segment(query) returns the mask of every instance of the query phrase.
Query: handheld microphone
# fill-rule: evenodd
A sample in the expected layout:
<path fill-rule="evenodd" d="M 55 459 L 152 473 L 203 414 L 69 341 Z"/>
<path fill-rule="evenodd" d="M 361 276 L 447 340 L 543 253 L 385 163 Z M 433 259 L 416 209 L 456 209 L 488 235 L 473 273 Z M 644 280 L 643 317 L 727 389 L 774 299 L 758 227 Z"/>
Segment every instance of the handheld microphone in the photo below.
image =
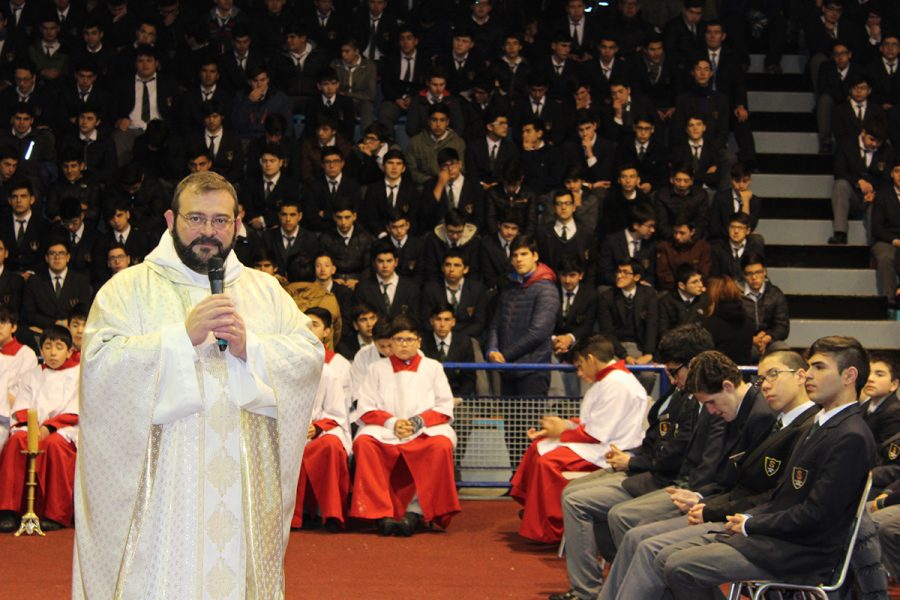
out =
<path fill-rule="evenodd" d="M 208 264 L 208 275 L 210 283 L 210 289 L 212 294 L 220 294 L 224 293 L 224 279 L 225 273 L 224 262 L 221 257 L 216 256 L 209 259 Z M 219 350 L 223 352 L 228 348 L 228 341 L 217 337 L 216 340 Z"/>

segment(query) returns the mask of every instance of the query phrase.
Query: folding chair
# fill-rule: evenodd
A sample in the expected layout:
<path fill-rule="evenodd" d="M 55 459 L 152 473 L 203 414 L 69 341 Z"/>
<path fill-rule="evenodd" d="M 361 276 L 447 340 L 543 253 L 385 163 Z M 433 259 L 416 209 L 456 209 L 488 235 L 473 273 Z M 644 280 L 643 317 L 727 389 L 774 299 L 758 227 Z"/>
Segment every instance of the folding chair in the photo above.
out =
<path fill-rule="evenodd" d="M 837 591 L 843 586 L 848 572 L 859 529 L 862 516 L 865 510 L 866 503 L 872 484 L 872 474 L 870 470 L 857 508 L 855 517 L 850 530 L 844 557 L 836 580 L 829 585 L 806 585 L 769 581 L 744 581 L 731 584 L 728 600 L 740 600 L 742 593 L 748 594 L 752 600 L 758 600 L 765 597 L 766 593 L 771 591 L 786 592 L 803 592 L 822 600 L 828 600 L 828 593 Z"/>

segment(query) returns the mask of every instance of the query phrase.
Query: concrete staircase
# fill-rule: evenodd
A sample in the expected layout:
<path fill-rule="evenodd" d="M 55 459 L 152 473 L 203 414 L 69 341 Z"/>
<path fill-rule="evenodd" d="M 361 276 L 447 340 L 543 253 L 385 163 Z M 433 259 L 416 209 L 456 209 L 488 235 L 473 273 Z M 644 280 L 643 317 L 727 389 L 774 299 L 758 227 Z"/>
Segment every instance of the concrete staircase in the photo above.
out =
<path fill-rule="evenodd" d="M 813 115 L 814 97 L 802 74 L 805 67 L 805 56 L 787 54 L 782 61 L 783 75 L 763 74 L 761 55 L 753 55 L 748 76 L 748 101 L 761 172 L 753 177 L 753 190 L 764 201 L 758 232 L 765 238 L 770 280 L 787 294 L 791 316 L 791 332 L 787 341 L 792 347 L 804 348 L 819 337 L 831 334 L 853 335 L 870 349 L 900 349 L 900 322 L 887 320 L 886 302 L 877 292 L 875 272 L 871 267 L 862 221 L 851 221 L 848 246 L 828 246 L 825 241 L 832 234 L 830 199 L 832 182 L 832 158 L 819 155 L 815 120 Z"/>

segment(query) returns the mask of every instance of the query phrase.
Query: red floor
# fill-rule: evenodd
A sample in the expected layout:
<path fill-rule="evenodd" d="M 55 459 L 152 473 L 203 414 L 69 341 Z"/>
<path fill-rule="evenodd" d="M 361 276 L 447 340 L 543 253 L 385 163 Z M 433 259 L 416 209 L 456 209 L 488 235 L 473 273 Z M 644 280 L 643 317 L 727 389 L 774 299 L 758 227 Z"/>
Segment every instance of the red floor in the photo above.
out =
<path fill-rule="evenodd" d="M 463 501 L 463 512 L 455 518 L 448 532 L 419 534 L 411 538 L 383 538 L 371 533 L 329 534 L 323 531 L 292 533 L 287 555 L 287 599 L 292 600 L 312 598 L 319 600 L 358 598 L 372 600 L 418 597 L 460 600 L 494 598 L 541 599 L 566 588 L 565 560 L 558 559 L 554 548 L 525 543 L 516 536 L 518 504 L 503 500 Z M 48 534 L 45 538 L 16 538 L 11 535 L 0 535 L 0 556 L 4 557 L 6 572 L 18 574 L 5 579 L 0 598 L 25 598 L 33 596 L 37 584 L 44 599 L 63 600 L 70 596 L 71 557 L 73 529 Z M 894 588 L 892 598 L 900 600 L 900 590 Z"/>

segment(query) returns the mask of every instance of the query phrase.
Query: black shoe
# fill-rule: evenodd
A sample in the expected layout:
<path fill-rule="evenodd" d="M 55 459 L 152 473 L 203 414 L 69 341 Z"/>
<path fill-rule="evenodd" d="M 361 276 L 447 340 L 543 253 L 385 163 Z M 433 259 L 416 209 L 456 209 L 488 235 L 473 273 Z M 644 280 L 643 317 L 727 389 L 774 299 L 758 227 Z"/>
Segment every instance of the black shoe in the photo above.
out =
<path fill-rule="evenodd" d="M 834 235 L 832 237 L 828 238 L 827 243 L 830 245 L 847 245 L 847 232 L 834 232 Z"/>
<path fill-rule="evenodd" d="M 334 518 L 327 518 L 323 528 L 330 533 L 337 533 L 343 530 L 341 523 L 338 519 Z"/>
<path fill-rule="evenodd" d="M 57 531 L 64 528 L 65 526 L 55 521 L 49 519 L 41 518 L 40 521 L 40 526 L 43 532 Z"/>
<path fill-rule="evenodd" d="M 833 144 L 830 142 L 820 142 L 818 152 L 821 155 L 829 155 L 833 154 Z"/>
<path fill-rule="evenodd" d="M 18 529 L 20 522 L 20 517 L 11 511 L 0 511 L 0 533 L 10 533 L 14 532 Z"/>
<path fill-rule="evenodd" d="M 575 593 L 573 588 L 565 592 L 551 595 L 548 598 L 548 600 L 579 600 L 579 597 Z"/>
<path fill-rule="evenodd" d="M 320 517 L 316 515 L 304 514 L 303 517 L 302 530 L 318 530 L 321 526 L 321 522 Z"/>
<path fill-rule="evenodd" d="M 400 522 L 392 518 L 383 518 L 378 521 L 378 530 L 381 536 L 390 536 L 396 533 L 400 526 Z"/>
<path fill-rule="evenodd" d="M 411 512 L 407 512 L 403 519 L 400 521 L 399 528 L 399 534 L 405 537 L 411 537 L 416 531 L 420 529 L 423 524 L 423 517 L 417 513 Z"/>
<path fill-rule="evenodd" d="M 523 521 L 525 512 L 524 508 L 523 508 L 518 511 L 518 518 Z"/>

